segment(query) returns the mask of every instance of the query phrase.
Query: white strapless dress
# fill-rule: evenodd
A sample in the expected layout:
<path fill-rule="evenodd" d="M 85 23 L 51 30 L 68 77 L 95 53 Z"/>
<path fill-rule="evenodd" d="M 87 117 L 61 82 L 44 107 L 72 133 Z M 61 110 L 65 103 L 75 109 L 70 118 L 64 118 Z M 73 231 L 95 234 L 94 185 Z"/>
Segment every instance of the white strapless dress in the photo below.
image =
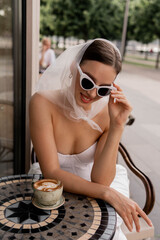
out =
<path fill-rule="evenodd" d="M 83 178 L 89 181 L 91 180 L 90 177 L 94 159 L 94 155 L 96 148 L 97 143 L 94 143 L 94 144 L 84 151 L 78 154 L 69 155 L 65 155 L 60 153 L 58 153 L 58 157 L 61 169 L 70 172 Z M 116 174 L 114 179 L 110 186 L 119 192 L 128 197 L 129 197 L 129 181 L 126 169 L 121 165 L 117 163 L 116 168 Z M 114 240 L 126 240 L 125 236 L 121 230 L 121 225 L 123 221 L 117 213 L 117 226 L 115 235 L 113 239 Z M 38 162 L 37 162 L 33 164 L 32 165 L 29 171 L 29 174 L 40 174 L 42 173 Z"/>

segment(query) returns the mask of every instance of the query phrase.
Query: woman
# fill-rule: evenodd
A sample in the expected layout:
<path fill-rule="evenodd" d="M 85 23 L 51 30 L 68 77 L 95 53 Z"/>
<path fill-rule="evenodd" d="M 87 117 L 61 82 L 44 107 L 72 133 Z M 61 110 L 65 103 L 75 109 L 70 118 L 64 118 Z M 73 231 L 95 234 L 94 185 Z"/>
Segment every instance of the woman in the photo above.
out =
<path fill-rule="evenodd" d="M 129 199 L 128 180 L 126 170 L 121 166 L 116 164 L 117 155 L 119 143 L 128 117 L 132 109 L 121 88 L 115 82 L 116 77 L 121 69 L 121 57 L 118 49 L 109 41 L 102 39 L 96 39 L 86 43 L 67 49 L 43 75 L 38 84 L 37 92 L 32 98 L 30 104 L 30 128 L 31 136 L 36 154 L 40 162 L 33 165 L 30 173 L 36 173 L 42 171 L 45 178 L 55 178 L 60 179 L 63 183 L 65 191 L 86 195 L 90 197 L 103 199 L 112 205 L 121 217 L 118 216 L 117 228 L 114 239 L 126 239 L 120 228 L 122 218 L 129 230 L 132 231 L 134 221 L 137 231 L 140 231 L 138 214 L 142 216 L 151 227 L 151 222 L 146 215 L 135 202 Z"/>

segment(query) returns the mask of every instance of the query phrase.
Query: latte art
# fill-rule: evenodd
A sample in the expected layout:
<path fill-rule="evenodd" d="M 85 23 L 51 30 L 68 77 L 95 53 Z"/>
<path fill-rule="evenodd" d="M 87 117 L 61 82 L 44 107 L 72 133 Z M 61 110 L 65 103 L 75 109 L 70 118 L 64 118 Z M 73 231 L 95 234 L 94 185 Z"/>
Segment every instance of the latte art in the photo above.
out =
<path fill-rule="evenodd" d="M 33 203 L 34 205 L 39 207 L 40 208 L 45 206 L 45 209 L 47 206 L 48 210 L 51 206 L 51 210 L 54 206 L 54 209 L 57 208 L 62 201 L 64 199 L 62 195 L 63 189 L 63 185 L 61 181 L 56 179 L 42 179 L 37 181 L 32 185 L 34 190 Z M 64 204 L 64 201 L 63 202 Z"/>
<path fill-rule="evenodd" d="M 42 180 L 36 183 L 35 184 L 35 188 L 41 191 L 48 192 L 50 192 L 55 191 L 55 190 L 58 186 L 59 185 L 55 182 L 57 181 L 52 180 L 54 181 L 49 180 L 51 181 Z"/>
<path fill-rule="evenodd" d="M 58 185 L 52 182 L 44 182 L 39 186 L 37 188 L 38 190 L 47 191 L 53 191 L 57 186 Z"/>

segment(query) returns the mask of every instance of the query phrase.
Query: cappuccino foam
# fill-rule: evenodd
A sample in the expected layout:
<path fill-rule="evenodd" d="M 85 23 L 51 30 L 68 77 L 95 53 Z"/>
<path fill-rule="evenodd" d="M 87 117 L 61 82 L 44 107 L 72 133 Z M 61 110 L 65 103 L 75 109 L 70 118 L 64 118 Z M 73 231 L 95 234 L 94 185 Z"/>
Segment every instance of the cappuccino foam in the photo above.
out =
<path fill-rule="evenodd" d="M 58 185 L 52 182 L 47 181 L 49 182 L 46 181 L 44 182 L 43 182 L 37 186 L 37 189 L 43 191 L 48 191 L 46 192 L 54 191 L 54 190 Z"/>

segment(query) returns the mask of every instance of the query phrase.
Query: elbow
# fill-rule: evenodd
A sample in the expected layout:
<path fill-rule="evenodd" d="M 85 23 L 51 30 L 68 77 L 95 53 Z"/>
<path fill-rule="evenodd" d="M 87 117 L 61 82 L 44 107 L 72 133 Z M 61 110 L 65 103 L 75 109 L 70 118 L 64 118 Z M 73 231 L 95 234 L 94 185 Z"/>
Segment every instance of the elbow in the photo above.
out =
<path fill-rule="evenodd" d="M 91 172 L 91 182 L 97 183 L 103 185 L 108 186 L 106 187 L 110 187 L 110 186 L 114 179 L 115 175 L 115 174 L 110 175 L 110 176 L 106 174 L 103 176 L 104 175 L 100 175 L 92 174 Z"/>
<path fill-rule="evenodd" d="M 51 171 L 47 171 L 43 170 L 42 173 L 45 179 L 59 179 L 60 181 L 60 174 L 61 170 L 58 166 L 58 168 L 55 168 L 55 169 Z"/>
<path fill-rule="evenodd" d="M 106 180 L 99 178 L 93 178 L 92 176 L 91 181 L 92 182 L 97 183 L 105 186 L 110 187 L 110 186 L 112 182 L 112 180 L 108 179 L 107 180 L 105 179 Z"/>

